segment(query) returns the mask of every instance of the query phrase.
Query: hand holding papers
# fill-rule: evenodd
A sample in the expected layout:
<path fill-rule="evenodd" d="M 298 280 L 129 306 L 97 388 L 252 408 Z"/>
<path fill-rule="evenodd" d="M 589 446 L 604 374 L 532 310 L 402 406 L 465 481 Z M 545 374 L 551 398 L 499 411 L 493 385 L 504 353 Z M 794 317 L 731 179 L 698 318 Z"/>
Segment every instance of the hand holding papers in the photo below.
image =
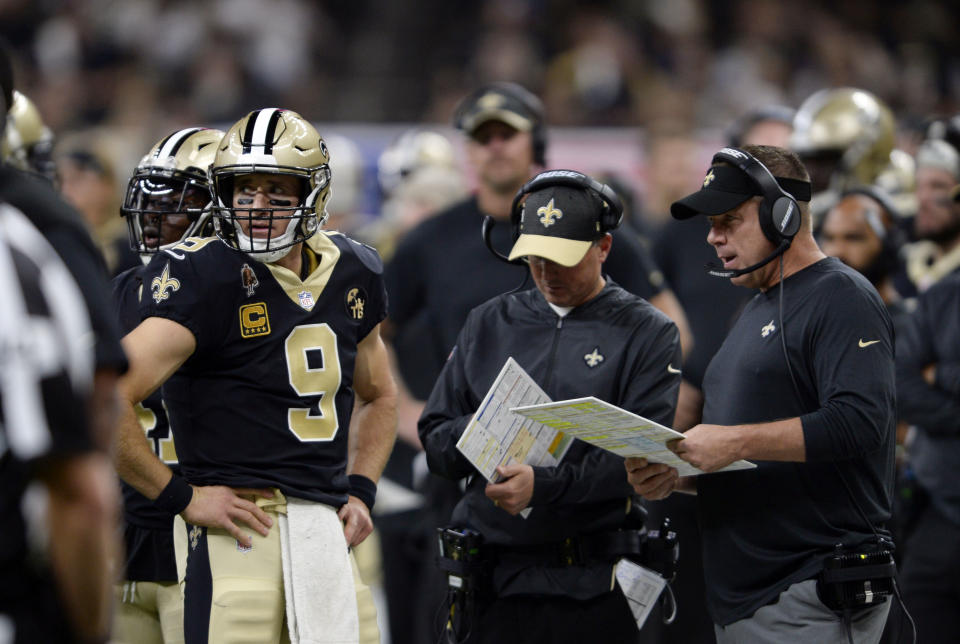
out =
<path fill-rule="evenodd" d="M 501 478 L 495 470 L 499 466 L 515 462 L 538 466 L 553 466 L 559 464 L 575 437 L 624 457 L 643 457 L 653 463 L 662 463 L 676 468 L 681 476 L 697 475 L 703 472 L 682 460 L 666 447 L 667 441 L 683 438 L 683 434 L 593 397 L 553 402 L 513 358 L 509 357 L 458 441 L 457 447 L 488 481 L 496 483 Z M 729 471 L 756 467 L 751 462 L 740 460 L 718 471 Z"/>
<path fill-rule="evenodd" d="M 513 412 L 561 432 L 566 436 L 571 436 L 625 457 L 642 457 L 653 463 L 662 463 L 677 469 L 680 476 L 698 475 L 704 472 L 681 459 L 666 447 L 667 441 L 683 438 L 683 434 L 593 397 L 588 397 L 557 402 L 542 403 L 512 408 Z M 717 471 L 730 471 L 756 467 L 751 462 L 739 460 Z"/>

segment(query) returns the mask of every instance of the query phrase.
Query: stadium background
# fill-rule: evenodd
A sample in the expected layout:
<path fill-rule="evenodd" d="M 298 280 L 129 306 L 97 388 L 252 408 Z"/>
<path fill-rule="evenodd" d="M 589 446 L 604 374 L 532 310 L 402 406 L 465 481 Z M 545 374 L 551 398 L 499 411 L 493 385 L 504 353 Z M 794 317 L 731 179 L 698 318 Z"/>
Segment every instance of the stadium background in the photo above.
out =
<path fill-rule="evenodd" d="M 414 125 L 436 127 L 461 148 L 448 123 L 457 100 L 480 82 L 504 78 L 522 83 L 544 98 L 551 127 L 550 166 L 619 175 L 643 197 L 652 189 L 645 140 L 660 133 L 690 133 L 700 149 L 663 174 L 689 187 L 733 119 L 753 107 L 776 102 L 794 107 L 820 87 L 851 85 L 872 91 L 889 104 L 900 121 L 900 147 L 910 152 L 929 116 L 957 112 L 960 94 L 960 48 L 954 35 L 960 4 L 926 1 L 777 2 L 770 0 L 629 0 L 598 2 L 520 0 L 308 2 L 304 0 L 211 0 L 203 2 L 176 0 L 1 0 L 0 34 L 13 48 L 19 89 L 32 98 L 63 149 L 85 147 L 112 166 L 118 193 L 142 152 L 161 135 L 184 125 L 224 126 L 254 108 L 272 105 L 293 108 L 317 123 L 322 134 L 344 134 L 358 145 L 358 163 L 335 176 L 334 191 L 356 211 L 373 217 L 380 209 L 375 160 L 399 133 Z M 343 176 L 356 176 L 356 189 L 346 187 Z M 642 208 L 648 217 L 661 215 L 654 206 Z"/>

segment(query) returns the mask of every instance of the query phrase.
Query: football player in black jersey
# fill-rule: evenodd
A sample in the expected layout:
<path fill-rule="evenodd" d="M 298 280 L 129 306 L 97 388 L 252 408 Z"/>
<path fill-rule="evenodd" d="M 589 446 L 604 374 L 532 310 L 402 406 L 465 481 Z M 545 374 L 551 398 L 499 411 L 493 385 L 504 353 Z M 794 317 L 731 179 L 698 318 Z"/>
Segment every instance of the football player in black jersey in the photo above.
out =
<path fill-rule="evenodd" d="M 131 356 L 131 371 L 122 383 L 125 415 L 117 459 L 121 476 L 160 507 L 183 516 L 186 553 L 178 552 L 178 563 L 185 565 L 185 641 L 280 641 L 289 629 L 305 640 L 320 632 L 354 640 L 358 635 L 355 589 L 347 547 L 361 542 L 373 528 L 370 516 L 378 478 L 394 441 L 396 392 L 378 325 L 387 312 L 381 262 L 375 250 L 335 233 L 321 231 L 330 190 L 329 154 L 319 133 L 296 112 L 267 108 L 250 113 L 227 130 L 209 172 L 217 238 L 190 238 L 157 254 L 147 269 L 139 313 L 144 321 L 124 339 Z M 135 419 L 134 405 L 161 385 L 171 425 L 175 430 L 182 477 L 173 475 L 151 449 Z M 301 602 L 317 578 L 322 578 L 322 601 Z M 310 539 L 298 540 L 300 521 L 310 524 Z M 293 564 L 313 566 L 290 575 Z"/>
<path fill-rule="evenodd" d="M 140 254 L 144 265 L 127 270 L 114 279 L 114 302 L 122 332 L 129 332 L 140 323 L 138 304 L 143 295 L 148 262 L 161 250 L 172 247 L 189 237 L 202 233 L 210 218 L 207 206 L 210 200 L 206 170 L 213 161 L 223 132 L 215 129 L 188 128 L 176 131 L 157 142 L 139 163 L 129 182 L 121 212 L 127 221 L 131 248 Z M 117 586 L 114 640 L 123 643 L 183 642 L 183 602 L 178 584 L 172 532 L 174 515 L 159 508 L 129 485 L 123 483 L 126 561 L 124 581 Z M 173 439 L 159 389 L 135 406 L 140 424 L 155 454 L 176 474 L 180 473 Z"/>

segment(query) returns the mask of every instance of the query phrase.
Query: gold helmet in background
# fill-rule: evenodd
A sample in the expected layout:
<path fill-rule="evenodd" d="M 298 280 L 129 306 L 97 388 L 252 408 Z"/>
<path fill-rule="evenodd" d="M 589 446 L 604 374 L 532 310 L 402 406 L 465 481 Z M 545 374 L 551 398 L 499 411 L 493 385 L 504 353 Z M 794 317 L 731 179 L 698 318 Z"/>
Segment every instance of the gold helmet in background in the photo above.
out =
<path fill-rule="evenodd" d="M 52 154 L 54 141 L 53 133 L 45 124 L 35 104 L 21 92 L 14 90 L 12 104 L 8 112 L 5 131 L 0 143 L 0 157 L 6 163 L 21 170 L 36 173 L 52 181 L 56 179 L 56 169 Z"/>
<path fill-rule="evenodd" d="M 872 93 L 856 88 L 822 89 L 806 99 L 797 111 L 790 146 L 810 169 L 814 193 L 826 190 L 839 192 L 855 186 L 872 184 L 890 164 L 895 141 L 895 122 L 891 109 Z"/>
<path fill-rule="evenodd" d="M 456 157 L 453 146 L 447 137 L 435 131 L 414 129 L 403 133 L 382 152 L 378 160 L 378 179 L 382 192 L 386 195 L 392 195 L 408 177 L 420 169 L 428 167 L 456 168 Z"/>
<path fill-rule="evenodd" d="M 917 201 L 915 192 L 916 186 L 916 164 L 913 156 L 903 150 L 895 149 L 890 152 L 890 161 L 887 167 L 883 169 L 872 184 L 883 189 L 890 197 L 899 215 L 905 217 L 909 217 L 916 213 Z"/>
<path fill-rule="evenodd" d="M 214 226 L 218 236 L 230 247 L 250 254 L 257 260 L 268 263 L 274 262 L 287 255 L 293 246 L 311 237 L 323 224 L 327 217 L 326 207 L 331 191 L 330 155 L 324 140 L 313 126 L 296 112 L 275 108 L 267 108 L 250 112 L 227 131 L 221 142 L 209 174 L 213 199 Z M 296 204 L 272 205 L 268 208 L 238 207 L 233 204 L 233 183 L 239 176 L 254 173 L 268 173 L 292 176 L 299 180 L 301 187 Z M 244 234 L 240 222 L 266 210 L 271 220 L 287 220 L 285 232 L 276 237 L 254 238 Z"/>
<path fill-rule="evenodd" d="M 207 170 L 215 157 L 218 145 L 224 134 L 221 130 L 201 128 L 188 128 L 177 131 L 159 140 L 140 161 L 128 184 L 120 214 L 127 219 L 130 246 L 146 261 L 158 251 L 172 247 L 188 237 L 203 235 L 210 218 L 209 204 L 210 194 Z"/>

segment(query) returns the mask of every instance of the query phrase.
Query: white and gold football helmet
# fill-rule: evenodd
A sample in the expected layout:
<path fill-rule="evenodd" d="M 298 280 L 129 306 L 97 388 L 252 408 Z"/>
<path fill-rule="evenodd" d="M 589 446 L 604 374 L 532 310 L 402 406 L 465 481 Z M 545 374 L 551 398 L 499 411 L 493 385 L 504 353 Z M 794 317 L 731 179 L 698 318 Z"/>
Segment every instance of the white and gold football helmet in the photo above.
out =
<path fill-rule="evenodd" d="M 310 123 L 296 112 L 273 108 L 252 111 L 231 127 L 224 136 L 209 172 L 213 201 L 214 227 L 218 236 L 230 247 L 247 253 L 262 262 L 272 263 L 286 256 L 293 246 L 311 237 L 323 224 L 327 217 L 326 205 L 330 197 L 331 172 L 329 151 L 322 137 Z M 260 173 L 292 176 L 300 181 L 300 194 L 293 200 L 271 200 L 268 208 L 234 205 L 234 183 L 241 176 Z M 243 232 L 241 221 L 251 226 L 253 221 L 263 220 L 266 211 L 271 229 L 277 220 L 287 220 L 284 232 L 278 235 L 271 233 L 265 237 L 251 237 Z"/>
<path fill-rule="evenodd" d="M 40 114 L 34 103 L 21 92 L 14 90 L 12 104 L 8 112 L 5 130 L 0 143 L 0 157 L 3 161 L 16 168 L 41 175 L 51 181 L 56 180 L 56 169 L 52 154 L 54 141 L 53 133 L 44 123 Z"/>
<path fill-rule="evenodd" d="M 127 221 L 130 245 L 146 263 L 158 251 L 172 247 L 188 237 L 204 235 L 210 219 L 210 194 L 207 171 L 215 157 L 218 145 L 224 134 L 221 130 L 194 127 L 179 130 L 159 140 L 141 160 L 128 184 L 121 212 Z"/>
<path fill-rule="evenodd" d="M 435 131 L 414 129 L 403 133 L 383 151 L 378 160 L 378 179 L 382 192 L 388 196 L 394 194 L 404 180 L 420 169 L 428 167 L 456 168 L 456 158 L 453 146 L 447 137 Z"/>
<path fill-rule="evenodd" d="M 806 163 L 823 159 L 831 163 L 828 186 L 818 186 L 814 177 L 814 191 L 825 189 L 840 191 L 860 185 L 871 185 L 880 173 L 888 167 L 895 140 L 895 122 L 891 109 L 869 91 L 849 87 L 820 90 L 806 99 L 797 111 L 790 146 Z"/>

